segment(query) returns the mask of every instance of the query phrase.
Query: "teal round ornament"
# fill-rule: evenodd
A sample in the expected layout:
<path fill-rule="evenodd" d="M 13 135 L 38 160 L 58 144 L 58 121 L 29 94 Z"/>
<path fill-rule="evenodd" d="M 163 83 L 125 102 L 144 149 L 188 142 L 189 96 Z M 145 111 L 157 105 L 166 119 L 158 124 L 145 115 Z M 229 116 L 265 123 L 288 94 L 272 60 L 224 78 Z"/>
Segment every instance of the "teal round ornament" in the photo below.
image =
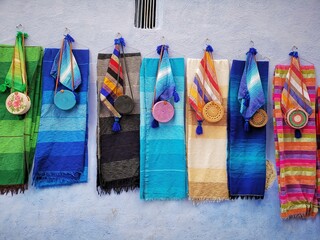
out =
<path fill-rule="evenodd" d="M 76 100 L 75 96 L 73 92 L 68 90 L 61 90 L 57 92 L 54 97 L 54 103 L 59 109 L 64 110 L 69 110 L 73 108 L 76 104 Z"/>

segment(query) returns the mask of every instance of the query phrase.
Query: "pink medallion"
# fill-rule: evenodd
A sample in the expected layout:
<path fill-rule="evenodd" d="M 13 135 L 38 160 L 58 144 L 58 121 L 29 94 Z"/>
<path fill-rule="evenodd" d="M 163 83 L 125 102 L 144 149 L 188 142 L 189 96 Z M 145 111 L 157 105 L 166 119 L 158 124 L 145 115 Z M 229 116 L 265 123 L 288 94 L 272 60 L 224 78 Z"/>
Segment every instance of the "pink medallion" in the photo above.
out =
<path fill-rule="evenodd" d="M 159 101 L 153 106 L 152 110 L 152 114 L 155 120 L 156 120 L 159 122 L 164 122 L 162 123 L 168 122 L 171 120 L 174 115 L 174 107 L 167 101 Z"/>

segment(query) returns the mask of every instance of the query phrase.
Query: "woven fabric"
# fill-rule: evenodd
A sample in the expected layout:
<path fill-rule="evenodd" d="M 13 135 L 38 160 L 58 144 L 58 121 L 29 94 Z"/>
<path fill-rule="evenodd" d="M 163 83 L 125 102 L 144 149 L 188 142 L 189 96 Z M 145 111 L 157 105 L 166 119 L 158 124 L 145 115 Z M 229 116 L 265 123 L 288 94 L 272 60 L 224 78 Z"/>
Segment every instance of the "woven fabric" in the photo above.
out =
<path fill-rule="evenodd" d="M 42 91 L 43 97 L 41 109 L 41 115 L 39 133 L 33 171 L 33 184 L 38 188 L 51 186 L 66 185 L 87 181 L 88 152 L 87 147 L 88 134 L 87 130 L 88 124 L 88 102 L 89 64 L 89 50 L 73 50 L 73 53 L 78 63 L 80 69 L 82 82 L 80 86 L 74 91 L 77 99 L 77 103 L 75 107 L 67 111 L 61 110 L 54 105 L 54 101 L 55 80 L 50 74 L 51 69 L 59 49 L 45 48 L 42 73 L 43 85 Z"/>
<path fill-rule="evenodd" d="M 168 199 L 184 199 L 187 195 L 187 180 L 186 157 L 185 147 L 184 124 L 184 91 L 185 87 L 184 76 L 184 58 L 174 58 L 170 59 L 170 63 L 174 79 L 176 86 L 176 90 L 180 97 L 179 103 L 173 103 L 175 111 L 174 116 L 168 123 L 159 123 L 160 127 L 153 129 L 149 123 L 153 120 L 151 111 L 159 59 L 144 58 L 142 62 L 140 72 L 140 112 L 141 116 L 140 125 L 140 198 L 145 200 Z"/>
<path fill-rule="evenodd" d="M 71 50 L 71 46 L 72 42 L 74 42 L 73 38 L 69 35 L 65 35 L 67 36 L 64 38 L 62 47 L 55 57 L 50 74 L 55 80 L 58 74 L 59 63 L 61 51 L 62 51 L 61 61 L 60 68 L 60 73 L 59 82 L 64 86 L 72 91 L 76 89 L 82 83 L 80 70 L 77 62 Z M 72 82 L 72 77 L 74 78 Z"/>
<path fill-rule="evenodd" d="M 29 89 L 28 94 L 31 101 L 31 106 L 28 112 L 22 116 L 14 115 L 8 112 L 5 105 L 6 99 L 10 93 L 9 89 L 2 93 L 0 93 L 0 194 L 9 193 L 7 192 L 17 193 L 26 189 L 28 185 L 28 177 L 33 161 L 39 125 L 39 121 L 41 102 L 41 68 L 43 51 L 41 47 L 26 47 L 26 61 L 28 85 Z M 14 51 L 14 47 L 0 45 L 0 83 L 4 83 L 6 75 L 10 68 Z"/>
<path fill-rule="evenodd" d="M 203 200 L 216 201 L 225 200 L 229 198 L 228 192 L 227 177 L 226 152 L 227 144 L 227 105 L 229 78 L 229 64 L 228 60 L 215 60 L 214 64 L 216 71 L 216 76 L 218 80 L 223 104 L 225 111 L 224 117 L 218 123 L 209 123 L 205 121 L 202 126 L 204 130 L 203 135 L 197 135 L 195 130 L 198 124 L 197 121 L 198 119 L 193 109 L 188 102 L 186 104 L 186 128 L 187 150 L 188 175 L 189 191 L 189 198 L 194 201 L 199 201 Z M 204 60 L 196 59 L 187 59 L 187 92 L 190 92 L 194 84 L 194 75 L 199 73 L 199 65 Z"/>
<path fill-rule="evenodd" d="M 300 66 L 299 59 L 295 57 L 292 57 L 290 67 L 287 73 L 285 83 L 282 91 L 281 98 L 281 107 L 284 114 L 291 109 L 297 108 L 301 108 L 305 110 L 309 115 L 314 111 L 311 106 L 310 99 L 307 89 L 306 85 L 303 80 L 303 75 L 301 72 Z"/>
<path fill-rule="evenodd" d="M 202 110 L 204 105 L 210 101 L 217 101 L 222 105 L 222 99 L 217 78 L 215 66 L 210 52 L 206 51 L 205 52 L 204 56 L 201 60 L 195 73 L 193 81 L 188 92 L 189 94 L 189 102 L 191 106 L 194 110 L 196 114 L 197 121 L 203 121 Z M 204 88 L 204 93 L 202 92 Z"/>
<path fill-rule="evenodd" d="M 281 218 L 301 217 L 305 218 L 315 216 L 318 210 L 315 206 L 316 202 L 316 155 L 317 151 L 316 140 L 315 112 L 316 83 L 314 66 L 301 66 L 301 71 L 303 78 L 310 100 L 312 110 L 312 114 L 309 116 L 309 120 L 306 126 L 301 130 L 302 134 L 302 138 L 295 138 L 295 130 L 285 123 L 283 111 L 281 109 L 281 96 L 286 82 L 289 66 L 277 65 L 275 68 L 273 83 L 273 98 L 274 104 L 273 117 L 275 144 L 276 165 L 278 178 Z"/>
<path fill-rule="evenodd" d="M 240 197 L 245 198 L 253 198 L 260 199 L 264 197 L 266 174 L 266 127 L 258 128 L 251 127 L 250 131 L 247 131 L 243 128 L 244 120 L 240 112 L 240 105 L 238 99 L 238 90 L 245 65 L 245 61 L 233 60 L 230 75 L 228 102 L 228 146 L 227 150 L 228 154 L 227 160 L 228 170 L 228 177 L 229 193 L 231 198 L 236 198 Z M 257 62 L 258 67 L 265 98 L 267 97 L 268 81 L 268 72 L 269 62 Z"/>
<path fill-rule="evenodd" d="M 112 124 L 114 120 L 113 113 L 109 111 L 107 107 L 99 100 L 98 103 L 98 125 L 97 132 L 98 172 L 97 185 L 99 193 L 106 193 L 110 194 L 112 190 L 119 194 L 124 190 L 125 191 L 139 187 L 140 148 L 139 131 L 140 117 L 139 72 L 141 61 L 141 53 L 131 53 L 126 55 L 126 65 L 132 88 L 134 102 L 135 106 L 130 115 L 123 115 L 120 120 L 121 127 L 121 131 L 117 132 L 112 132 Z M 98 54 L 97 73 L 97 84 L 98 96 L 100 93 L 100 89 L 104 87 L 105 77 L 108 74 L 110 63 L 113 59 L 113 55 L 109 54 Z M 129 86 L 127 73 L 123 75 L 125 92 L 130 91 Z"/>
<path fill-rule="evenodd" d="M 123 86 L 123 80 L 124 82 L 122 67 L 120 61 L 120 43 L 116 43 L 114 48 L 113 53 L 109 58 L 107 70 L 104 78 L 103 85 L 99 88 L 100 90 L 100 99 L 107 107 L 113 114 L 115 117 L 119 117 L 120 118 L 121 116 L 114 107 L 113 105 L 116 98 L 122 95 L 123 95 L 124 91 Z"/>
<path fill-rule="evenodd" d="M 317 190 L 316 190 L 318 206 L 320 205 L 320 88 L 319 86 L 317 90 L 316 109 L 316 132 L 317 150 L 317 161 L 316 168 L 317 186 Z"/>
<path fill-rule="evenodd" d="M 245 120 L 249 121 L 251 117 L 255 114 L 257 110 L 261 108 L 265 103 L 265 98 L 258 69 L 256 59 L 255 61 L 255 56 L 256 50 L 251 48 L 247 55 L 245 67 L 241 80 L 239 88 L 238 97 L 240 104 L 240 111 Z"/>
<path fill-rule="evenodd" d="M 7 87 L 11 88 L 20 92 L 24 92 L 26 89 L 26 84 L 24 84 L 28 81 L 25 79 L 26 75 L 26 68 L 24 48 L 24 38 L 27 38 L 28 36 L 26 33 L 18 32 L 16 38 L 12 60 L 10 67 L 6 75 L 4 83 L 0 85 L 0 91 L 3 92 L 5 91 Z"/>

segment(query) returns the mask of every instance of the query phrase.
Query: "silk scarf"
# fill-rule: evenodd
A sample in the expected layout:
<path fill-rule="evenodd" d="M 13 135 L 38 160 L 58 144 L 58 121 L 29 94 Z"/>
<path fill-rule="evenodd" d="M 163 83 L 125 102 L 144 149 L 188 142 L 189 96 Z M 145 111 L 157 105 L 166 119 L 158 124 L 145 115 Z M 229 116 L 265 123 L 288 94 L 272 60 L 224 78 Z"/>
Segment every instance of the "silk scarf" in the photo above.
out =
<path fill-rule="evenodd" d="M 188 99 L 191 106 L 195 112 L 198 123 L 198 127 L 196 131 L 199 135 L 203 133 L 202 127 L 201 127 L 204 120 L 202 113 L 202 110 L 205 104 L 211 101 L 216 101 L 222 104 L 222 97 L 220 92 L 219 85 L 216 74 L 215 66 L 213 60 L 212 54 L 213 50 L 211 46 L 208 45 L 204 54 L 204 56 L 201 60 L 197 70 L 196 71 L 189 93 L 189 97 Z"/>

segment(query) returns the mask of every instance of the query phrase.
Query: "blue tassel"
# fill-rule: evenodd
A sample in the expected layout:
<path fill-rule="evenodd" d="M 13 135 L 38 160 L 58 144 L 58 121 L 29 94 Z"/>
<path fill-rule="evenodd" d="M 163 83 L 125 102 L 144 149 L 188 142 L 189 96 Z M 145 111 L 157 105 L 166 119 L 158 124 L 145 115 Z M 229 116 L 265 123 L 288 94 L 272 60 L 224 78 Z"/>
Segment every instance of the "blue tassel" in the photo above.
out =
<path fill-rule="evenodd" d="M 154 128 L 158 128 L 159 127 L 159 123 L 156 119 L 153 119 L 152 123 L 151 121 L 151 127 Z"/>
<path fill-rule="evenodd" d="M 198 125 L 196 129 L 196 131 L 197 135 L 199 135 L 203 134 L 202 121 L 198 121 Z"/>
<path fill-rule="evenodd" d="M 248 92 L 247 92 L 244 98 L 244 100 L 245 100 L 243 104 L 245 105 L 243 106 L 249 107 L 250 100 L 250 96 Z"/>
<path fill-rule="evenodd" d="M 248 52 L 247 53 L 247 54 L 250 53 L 254 55 L 256 55 L 258 53 L 256 49 L 254 48 L 250 48 Z"/>
<path fill-rule="evenodd" d="M 126 46 L 125 42 L 123 37 L 120 38 L 114 40 L 114 42 L 115 46 L 117 44 L 124 46 Z"/>
<path fill-rule="evenodd" d="M 180 99 L 179 95 L 176 91 L 175 89 L 173 93 L 174 101 L 176 103 L 180 101 Z"/>
<path fill-rule="evenodd" d="M 115 132 L 119 132 L 121 129 L 120 122 L 119 124 L 120 119 L 117 117 L 115 117 L 115 120 L 112 127 L 112 131 Z"/>
<path fill-rule="evenodd" d="M 163 47 L 164 49 L 162 50 L 168 50 L 169 46 L 167 45 L 161 45 L 157 46 L 157 49 L 156 50 L 159 55 L 161 54 L 161 51 Z"/>
<path fill-rule="evenodd" d="M 247 132 L 249 132 L 250 128 L 249 119 L 246 119 L 245 122 L 244 126 L 244 130 Z"/>
<path fill-rule="evenodd" d="M 298 52 L 297 51 L 293 51 L 288 54 L 293 57 L 298 58 Z"/>
<path fill-rule="evenodd" d="M 301 138 L 302 136 L 301 131 L 299 129 L 295 129 L 295 138 Z"/>
<path fill-rule="evenodd" d="M 68 33 L 66 36 L 65 34 L 65 39 L 69 42 L 74 42 L 74 40 Z"/>
<path fill-rule="evenodd" d="M 207 52 L 211 52 L 211 54 L 214 50 L 212 46 L 211 45 L 207 45 L 206 50 Z"/>

